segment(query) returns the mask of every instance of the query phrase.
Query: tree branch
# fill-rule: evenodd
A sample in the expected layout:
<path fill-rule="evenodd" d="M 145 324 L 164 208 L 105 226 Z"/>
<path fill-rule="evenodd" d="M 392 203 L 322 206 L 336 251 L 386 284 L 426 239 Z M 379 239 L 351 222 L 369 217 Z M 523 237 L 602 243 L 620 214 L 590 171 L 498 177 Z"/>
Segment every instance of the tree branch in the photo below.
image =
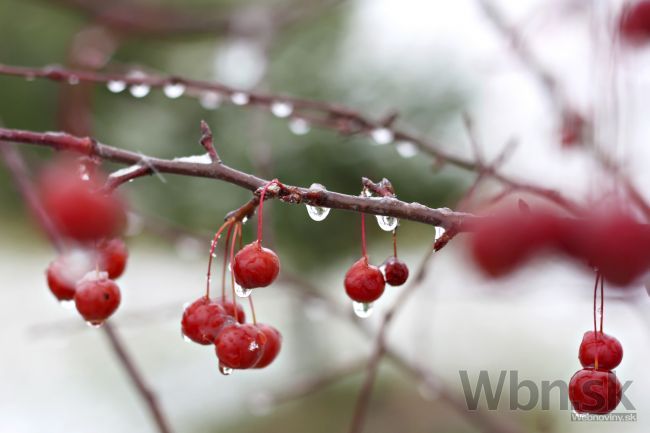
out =
<path fill-rule="evenodd" d="M 222 163 L 214 164 L 209 158 L 199 157 L 176 158 L 172 160 L 156 158 L 102 144 L 89 137 L 77 137 L 63 133 L 48 132 L 42 133 L 4 128 L 0 128 L 0 140 L 47 146 L 59 150 L 64 150 L 115 162 L 136 165 L 145 159 L 148 167 L 159 172 L 198 177 L 218 179 L 254 192 L 268 183 L 268 181 L 232 168 Z M 283 185 L 278 192 L 271 192 L 266 196 L 290 203 L 297 204 L 302 203 L 312 205 L 393 217 L 442 227 L 446 229 L 453 228 L 460 232 L 471 230 L 471 221 L 477 217 L 470 214 L 455 212 L 445 208 L 437 209 L 430 208 L 418 203 L 408 203 L 392 198 L 367 198 L 320 190 L 312 190 L 301 187 Z"/>

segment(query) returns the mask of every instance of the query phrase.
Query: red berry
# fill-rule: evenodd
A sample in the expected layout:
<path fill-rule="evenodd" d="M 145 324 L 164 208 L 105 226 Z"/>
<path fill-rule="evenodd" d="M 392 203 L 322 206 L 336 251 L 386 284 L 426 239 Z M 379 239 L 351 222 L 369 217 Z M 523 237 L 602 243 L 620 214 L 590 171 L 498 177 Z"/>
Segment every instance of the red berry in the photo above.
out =
<path fill-rule="evenodd" d="M 46 272 L 48 285 L 51 291 L 58 300 L 71 300 L 74 298 L 77 282 L 83 278 L 83 276 L 93 269 L 95 260 L 93 255 L 81 250 L 75 250 L 68 253 L 61 255 L 51 262 Z"/>
<path fill-rule="evenodd" d="M 281 349 L 282 340 L 282 336 L 279 331 L 270 325 L 258 324 L 258 329 L 264 333 L 267 339 L 264 348 L 263 354 L 261 358 L 255 366 L 255 368 L 262 368 L 266 367 L 272 363 L 279 353 Z"/>
<path fill-rule="evenodd" d="M 235 255 L 233 262 L 233 271 L 236 282 L 242 287 L 246 289 L 265 287 L 271 284 L 276 278 L 280 269 L 280 264 L 278 256 L 272 250 L 262 247 L 259 241 L 255 241 L 246 246 Z"/>
<path fill-rule="evenodd" d="M 267 339 L 266 334 L 252 324 L 233 324 L 225 327 L 215 340 L 216 352 L 221 365 L 233 369 L 246 369 L 254 367 L 262 357 Z"/>
<path fill-rule="evenodd" d="M 497 215 L 484 218 L 475 224 L 474 228 L 475 232 L 471 242 L 471 250 L 472 256 L 477 265 L 488 275 L 492 277 L 501 277 L 513 271 L 520 266 L 535 253 L 553 246 L 557 242 L 562 231 L 561 219 L 552 214 L 544 213 L 536 213 L 524 214 L 520 212 L 506 213 L 502 212 Z"/>
<path fill-rule="evenodd" d="M 566 235 L 566 243 L 563 249 L 573 256 L 587 261 L 590 265 L 596 267 L 608 282 L 621 286 L 626 286 L 638 279 L 650 266 L 650 232 L 645 225 L 639 223 L 631 216 L 619 211 L 613 211 L 573 223 Z"/>
<path fill-rule="evenodd" d="M 229 316 L 221 305 L 203 296 L 187 307 L 184 312 L 181 320 L 182 332 L 186 337 L 199 344 L 206 345 L 212 344 L 218 335 L 224 327 L 233 323 L 233 319 Z"/>
<path fill-rule="evenodd" d="M 100 324 L 113 314 L 120 304 L 121 296 L 119 288 L 116 283 L 109 279 L 107 272 L 101 272 L 91 271 L 76 285 L 76 292 L 74 298 L 77 309 L 83 318 L 88 322 L 95 325 Z"/>
<path fill-rule="evenodd" d="M 598 369 L 605 370 L 613 370 L 621 363 L 623 355 L 623 349 L 621 344 L 615 337 L 599 332 L 597 340 L 595 331 L 589 331 L 584 334 L 583 339 L 580 345 L 579 354 L 579 359 L 583 367 L 594 367 L 595 363 L 596 353 L 598 353 Z"/>
<path fill-rule="evenodd" d="M 231 301 L 224 299 L 220 299 L 215 301 L 222 306 L 227 314 L 233 318 L 235 318 L 235 304 L 237 309 L 237 313 L 236 318 L 238 323 L 243 324 L 245 323 L 246 316 L 243 308 L 241 304 Z"/>
<path fill-rule="evenodd" d="M 621 37 L 624 41 L 634 45 L 640 45 L 650 40 L 650 1 L 639 1 L 633 5 L 629 5 L 625 7 L 622 13 L 619 24 L 619 30 Z"/>
<path fill-rule="evenodd" d="M 99 191 L 103 183 L 96 178 L 85 180 L 80 176 L 78 166 L 71 164 L 61 164 L 48 169 L 42 176 L 39 184 L 43 206 L 59 233 L 67 237 L 83 242 L 96 240 L 113 236 L 119 232 L 125 223 L 125 215 L 124 204 L 115 194 L 106 194 Z"/>
<path fill-rule="evenodd" d="M 126 267 L 128 252 L 127 248 L 123 240 L 118 238 L 107 240 L 103 240 L 98 244 L 97 248 L 99 256 L 99 263 L 100 269 L 106 271 L 111 279 L 115 279 L 122 275 Z"/>
<path fill-rule="evenodd" d="M 409 275 L 409 271 L 407 265 L 396 257 L 389 257 L 383 264 L 384 268 L 384 272 L 385 278 L 386 283 L 392 286 L 399 286 L 405 283 Z"/>
<path fill-rule="evenodd" d="M 569 397 L 575 411 L 579 413 L 600 414 L 606 414 L 614 410 L 620 401 L 622 394 L 622 387 L 615 374 L 609 371 L 597 370 L 587 368 L 579 371 L 571 378 L 569 385 Z"/>
<path fill-rule="evenodd" d="M 375 266 L 369 265 L 367 257 L 363 257 L 352 265 L 346 274 L 344 282 L 346 292 L 351 299 L 357 302 L 366 303 L 371 303 L 378 299 L 383 293 L 385 286 L 385 282 L 384 277 L 379 269 Z"/>

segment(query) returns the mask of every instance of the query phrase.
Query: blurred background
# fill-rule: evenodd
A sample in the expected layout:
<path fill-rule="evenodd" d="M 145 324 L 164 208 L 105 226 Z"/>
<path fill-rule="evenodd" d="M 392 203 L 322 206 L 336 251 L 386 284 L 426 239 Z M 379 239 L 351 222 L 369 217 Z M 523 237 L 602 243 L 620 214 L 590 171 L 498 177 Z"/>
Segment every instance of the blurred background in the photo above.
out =
<path fill-rule="evenodd" d="M 469 114 L 486 160 L 495 159 L 510 140 L 518 145 L 501 169 L 505 174 L 560 191 L 579 201 L 598 200 L 610 187 L 591 149 L 563 147 L 554 99 L 515 50 L 523 43 L 558 81 L 563 100 L 593 118 L 600 151 L 613 156 L 637 186 L 649 185 L 646 96 L 650 90 L 650 55 L 646 49 L 613 53 L 610 29 L 623 1 L 551 0 L 489 1 L 518 35 L 516 40 L 506 37 L 477 0 L 231 0 L 102 1 L 98 0 L 1 0 L 0 5 L 0 63 L 36 67 L 57 64 L 75 68 L 127 73 L 136 70 L 221 82 L 236 87 L 340 103 L 375 119 L 399 113 L 396 125 L 431 140 L 452 155 L 474 157 L 461 115 Z M 227 213 L 250 199 L 250 193 L 222 182 L 166 175 L 145 177 L 121 187 L 132 205 L 127 238 L 131 255 L 126 274 L 120 279 L 124 301 L 112 321 L 177 432 L 345 432 L 366 370 L 358 367 L 373 352 L 373 336 L 384 312 L 404 288 L 389 288 L 367 320 L 354 317 L 342 284 L 344 272 L 359 255 L 359 215 L 334 210 L 324 222 L 313 222 L 303 207 L 268 202 L 266 238 L 282 258 L 283 271 L 309 284 L 281 281 L 255 295 L 258 319 L 276 326 L 285 336 L 280 358 L 268 369 L 220 375 L 212 348 L 185 343 L 179 333 L 183 305 L 202 294 L 210 238 Z M 390 349 L 434 374 L 427 383 L 404 372 L 396 362 L 382 361 L 364 432 L 454 432 L 495 431 L 491 422 L 478 421 L 449 404 L 450 395 L 463 398 L 458 370 L 467 370 L 473 379 L 484 369 L 496 381 L 501 370 L 517 370 L 521 380 L 568 380 L 580 367 L 576 354 L 583 333 L 590 328 L 593 275 L 569 263 L 551 259 L 536 262 L 505 280 L 487 281 L 467 262 L 461 235 L 429 261 L 426 279 L 398 314 L 387 338 Z M 217 150 L 228 166 L 303 187 L 318 182 L 333 191 L 358 194 L 361 176 L 390 179 L 401 200 L 455 209 L 477 174 L 440 164 L 408 143 L 379 145 L 367 136 L 346 136 L 274 116 L 265 109 L 186 97 L 171 100 L 155 89 L 142 98 L 112 93 L 101 85 L 74 85 L 0 75 L 0 123 L 9 128 L 89 134 L 108 144 L 163 158 L 199 154 L 199 121 L 205 119 L 213 129 Z M 86 326 L 74 312 L 59 306 L 47 288 L 43 272 L 56 253 L 30 217 L 4 166 L 0 163 L 0 345 L 0 430 L 6 433 L 156 431 L 143 404 L 113 354 L 104 335 Z M 521 432 L 648 431 L 647 370 L 650 304 L 643 286 L 608 292 L 606 328 L 623 343 L 626 358 L 616 372 L 622 381 L 634 381 L 626 393 L 638 413 L 637 423 L 572 423 L 570 411 L 560 410 L 557 392 L 551 395 L 551 410 L 509 411 L 508 382 L 498 410 L 487 415 Z M 406 222 L 399 227 L 399 252 L 414 272 L 433 241 L 434 227 Z M 369 223 L 370 260 L 378 264 L 392 253 L 391 235 Z M 51 150 L 19 147 L 33 174 L 53 156 Z M 311 386 L 310 381 L 347 369 L 351 372 L 325 387 Z M 486 183 L 476 192 L 475 203 L 500 191 L 498 183 Z M 244 241 L 253 239 L 254 222 L 244 228 Z"/>

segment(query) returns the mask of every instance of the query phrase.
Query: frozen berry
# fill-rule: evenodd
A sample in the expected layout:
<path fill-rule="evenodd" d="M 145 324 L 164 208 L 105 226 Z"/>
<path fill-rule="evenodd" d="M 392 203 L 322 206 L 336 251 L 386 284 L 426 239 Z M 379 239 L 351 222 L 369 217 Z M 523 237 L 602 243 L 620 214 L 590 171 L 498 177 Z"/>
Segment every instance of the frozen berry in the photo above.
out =
<path fill-rule="evenodd" d="M 109 279 L 107 272 L 101 272 L 91 271 L 77 284 L 74 298 L 76 307 L 78 311 L 85 320 L 90 323 L 96 325 L 100 324 L 113 314 L 120 304 L 121 296 L 119 288 L 116 283 Z"/>
<path fill-rule="evenodd" d="M 114 194 L 107 194 L 100 191 L 103 184 L 95 177 L 91 178 L 86 175 L 84 179 L 79 173 L 79 166 L 72 164 L 60 164 L 52 167 L 44 172 L 40 179 L 39 186 L 42 202 L 45 210 L 55 226 L 58 232 L 67 237 L 83 242 L 92 241 L 113 236 L 121 230 L 125 222 L 125 211 L 123 202 Z"/>
<path fill-rule="evenodd" d="M 223 307 L 226 313 L 234 319 L 236 315 L 237 323 L 244 324 L 246 320 L 245 312 L 241 304 L 225 299 L 220 299 L 215 301 Z M 237 313 L 235 316 L 235 306 L 236 305 Z"/>
<path fill-rule="evenodd" d="M 58 257 L 50 263 L 46 272 L 48 285 L 55 297 L 61 301 L 73 299 L 77 282 L 83 278 L 87 273 L 93 269 L 95 260 L 94 255 L 82 250 L 74 250 Z"/>
<path fill-rule="evenodd" d="M 221 365 L 233 369 L 246 369 L 254 367 L 262 357 L 267 339 L 266 334 L 252 324 L 234 324 L 225 327 L 215 340 L 215 350 Z"/>
<path fill-rule="evenodd" d="M 367 257 L 362 257 L 350 267 L 345 276 L 344 284 L 346 292 L 351 299 L 357 302 L 364 303 L 371 303 L 378 299 L 383 293 L 385 286 L 385 282 L 384 277 L 379 269 L 375 266 L 369 265 Z"/>
<path fill-rule="evenodd" d="M 384 263 L 384 269 L 385 279 L 386 283 L 392 286 L 399 286 L 405 283 L 409 275 L 409 271 L 407 265 L 396 257 L 393 256 L 388 258 Z"/>
<path fill-rule="evenodd" d="M 100 269 L 106 271 L 111 279 L 115 279 L 122 275 L 126 267 L 128 255 L 128 251 L 124 241 L 118 238 L 107 240 L 102 240 L 97 246 L 99 258 L 99 263 Z"/>
<path fill-rule="evenodd" d="M 233 261 L 233 271 L 236 282 L 242 287 L 246 289 L 265 287 L 271 284 L 276 278 L 280 269 L 280 263 L 278 257 L 272 250 L 262 247 L 260 241 L 255 241 L 247 245 L 236 254 Z"/>
<path fill-rule="evenodd" d="M 593 331 L 589 331 L 584 334 L 583 339 L 580 345 L 579 354 L 579 359 L 583 367 L 595 367 L 596 352 L 598 355 L 598 369 L 605 370 L 613 370 L 621 363 L 623 355 L 623 349 L 621 344 L 616 338 L 601 332 L 597 334 Z"/>
<path fill-rule="evenodd" d="M 270 325 L 258 324 L 258 329 L 264 333 L 267 339 L 264 348 L 263 354 L 261 358 L 255 366 L 255 368 L 262 368 L 266 367 L 272 363 L 279 353 L 281 349 L 282 337 L 279 331 Z"/>
<path fill-rule="evenodd" d="M 644 0 L 631 5 L 624 7 L 619 24 L 619 30 L 622 40 L 633 45 L 640 45 L 650 41 L 650 1 Z"/>
<path fill-rule="evenodd" d="M 221 330 L 226 326 L 235 323 L 231 316 L 229 316 L 221 305 L 204 296 L 200 298 L 186 308 L 183 314 L 181 322 L 182 332 L 189 339 L 199 344 L 206 345 L 212 344 Z"/>
<path fill-rule="evenodd" d="M 587 368 L 579 371 L 571 378 L 569 385 L 569 397 L 575 411 L 579 413 L 598 414 L 606 414 L 614 410 L 621 400 L 622 394 L 622 387 L 615 374 L 609 371 L 597 370 Z"/>

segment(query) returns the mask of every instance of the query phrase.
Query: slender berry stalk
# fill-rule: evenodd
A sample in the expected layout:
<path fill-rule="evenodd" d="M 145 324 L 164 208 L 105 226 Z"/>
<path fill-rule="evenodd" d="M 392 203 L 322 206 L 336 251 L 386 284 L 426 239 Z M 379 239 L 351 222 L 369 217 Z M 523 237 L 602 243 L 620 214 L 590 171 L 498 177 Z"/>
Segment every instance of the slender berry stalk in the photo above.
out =
<path fill-rule="evenodd" d="M 225 301 L 226 299 L 226 274 L 228 262 L 228 246 L 230 243 L 231 236 L 233 229 L 233 224 L 228 226 L 228 230 L 225 242 L 223 262 L 222 271 L 222 300 Z"/>
<path fill-rule="evenodd" d="M 361 213 L 361 233 L 362 253 L 362 257 L 366 259 L 366 262 L 368 258 L 367 251 L 366 240 L 365 219 L 365 213 Z"/>
<path fill-rule="evenodd" d="M 252 298 L 253 298 L 252 294 L 248 296 L 249 304 L 249 305 L 251 309 L 252 318 L 254 326 L 255 325 L 257 325 L 256 316 L 253 300 Z"/>
<path fill-rule="evenodd" d="M 258 212 L 258 224 L 257 231 L 258 229 L 257 238 L 258 244 L 261 244 L 262 240 L 263 232 L 263 210 L 264 200 L 266 193 L 270 186 L 275 184 L 277 185 L 281 185 L 277 179 L 273 179 L 265 185 L 260 195 L 260 200 Z"/>
<path fill-rule="evenodd" d="M 230 258 L 231 268 L 234 260 L 234 254 L 235 246 L 237 239 L 237 237 L 241 235 L 241 223 L 237 222 L 235 226 L 231 243 L 230 254 Z M 235 283 L 234 272 L 231 271 L 231 283 L 232 297 L 234 308 L 234 317 L 236 324 L 238 321 L 238 313 L 235 289 Z"/>
<path fill-rule="evenodd" d="M 232 219 L 229 219 L 219 228 L 214 237 L 211 244 L 208 263 L 206 285 L 206 297 L 209 298 L 210 296 L 211 272 L 212 264 L 214 253 L 216 249 L 218 241 L 223 231 L 226 227 L 230 226 L 233 221 Z"/>

